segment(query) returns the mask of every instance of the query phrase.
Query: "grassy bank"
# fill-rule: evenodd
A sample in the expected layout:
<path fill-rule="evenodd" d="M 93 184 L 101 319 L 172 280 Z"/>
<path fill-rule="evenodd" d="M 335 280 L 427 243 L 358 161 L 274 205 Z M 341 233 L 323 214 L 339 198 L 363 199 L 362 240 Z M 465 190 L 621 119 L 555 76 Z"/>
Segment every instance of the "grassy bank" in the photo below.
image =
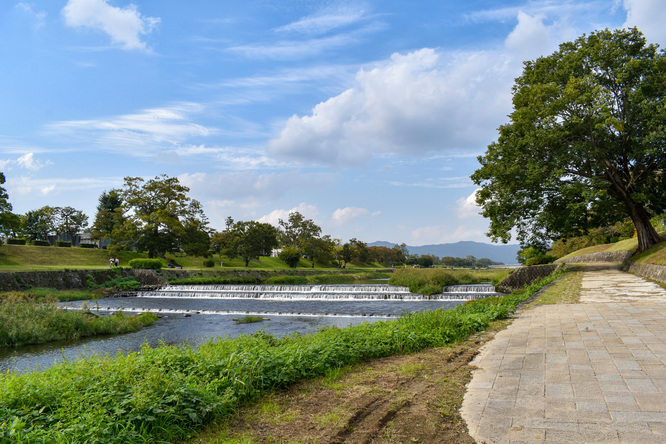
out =
<path fill-rule="evenodd" d="M 0 441 L 33 442 L 163 442 L 185 438 L 207 420 L 227 418 L 238 406 L 275 389 L 285 387 L 299 380 L 326 374 L 342 367 L 369 359 L 414 352 L 429 347 L 453 343 L 487 327 L 490 322 L 506 317 L 517 305 L 537 291 L 551 277 L 521 294 L 473 301 L 451 310 L 409 314 L 397 320 L 358 325 L 342 329 L 332 328 L 312 335 L 277 338 L 263 333 L 210 342 L 195 349 L 171 347 L 145 348 L 140 352 L 113 358 L 97 357 L 59 364 L 43 372 L 18 375 L 12 373 L 0 375 Z"/>
<path fill-rule="evenodd" d="M 508 269 L 469 270 L 426 269 L 412 268 L 400 268 L 395 270 L 388 283 L 395 285 L 405 286 L 409 288 L 411 292 L 428 295 L 442 293 L 442 286 L 462 284 L 472 284 L 486 282 L 490 282 L 496 284 L 510 273 Z"/>
<path fill-rule="evenodd" d="M 151 325 L 158 319 L 154 315 L 147 313 L 137 316 L 124 315 L 121 311 L 110 316 L 99 316 L 88 310 L 78 311 L 63 310 L 57 306 L 54 299 L 35 298 L 29 294 L 17 292 L 10 292 L 2 295 L 0 306 L 0 347 L 8 347 L 76 339 L 91 336 L 124 333 L 136 331 L 147 325 Z"/>

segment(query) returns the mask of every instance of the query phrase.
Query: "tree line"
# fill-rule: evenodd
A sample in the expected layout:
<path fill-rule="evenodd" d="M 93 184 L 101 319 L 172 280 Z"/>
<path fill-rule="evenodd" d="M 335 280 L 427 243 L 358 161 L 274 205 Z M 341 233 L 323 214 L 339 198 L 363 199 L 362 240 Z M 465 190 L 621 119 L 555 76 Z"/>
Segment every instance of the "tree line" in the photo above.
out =
<path fill-rule="evenodd" d="M 226 219 L 225 229 L 219 232 L 212 228 L 199 202 L 188 195 L 189 188 L 181 184 L 177 178 L 162 175 L 149 180 L 138 177 L 126 177 L 121 188 L 104 191 L 99 197 L 94 219 L 90 226 L 88 216 L 73 207 L 59 207 L 45 206 L 21 215 L 13 213 L 6 190 L 0 186 L 0 232 L 7 238 L 21 238 L 33 243 L 46 240 L 49 236 L 64 235 L 73 240 L 81 233 L 89 233 L 91 240 L 111 250 L 125 250 L 134 249 L 147 252 L 149 257 L 163 257 L 167 253 L 183 253 L 194 256 L 210 257 L 214 254 L 243 259 L 246 265 L 262 256 L 276 255 L 294 268 L 302 258 L 321 265 L 336 264 L 342 267 L 351 262 L 369 263 L 376 262 L 385 265 L 405 264 L 407 253 L 405 248 L 367 247 L 366 243 L 354 238 L 345 243 L 323 234 L 321 227 L 298 212 L 291 212 L 286 220 L 279 220 L 278 226 L 254 221 L 236 221 L 230 217 Z M 0 185 L 5 183 L 4 175 L 0 172 Z"/>

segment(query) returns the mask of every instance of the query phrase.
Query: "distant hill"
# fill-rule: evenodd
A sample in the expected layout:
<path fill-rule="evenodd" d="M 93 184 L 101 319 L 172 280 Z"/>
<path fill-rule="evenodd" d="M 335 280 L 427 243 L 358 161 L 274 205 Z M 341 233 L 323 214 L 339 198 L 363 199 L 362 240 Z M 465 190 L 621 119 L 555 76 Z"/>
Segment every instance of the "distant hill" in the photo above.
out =
<path fill-rule="evenodd" d="M 461 242 L 443 244 L 416 246 L 406 246 L 410 254 L 422 255 L 427 254 L 442 257 L 448 256 L 455 257 L 465 257 L 471 255 L 478 259 L 483 258 L 487 258 L 497 262 L 501 262 L 505 264 L 517 264 L 516 256 L 520 247 L 519 245 L 491 244 L 469 241 L 459 241 Z M 393 247 L 395 243 L 380 241 L 368 244 L 368 246 L 384 246 L 389 248 Z"/>

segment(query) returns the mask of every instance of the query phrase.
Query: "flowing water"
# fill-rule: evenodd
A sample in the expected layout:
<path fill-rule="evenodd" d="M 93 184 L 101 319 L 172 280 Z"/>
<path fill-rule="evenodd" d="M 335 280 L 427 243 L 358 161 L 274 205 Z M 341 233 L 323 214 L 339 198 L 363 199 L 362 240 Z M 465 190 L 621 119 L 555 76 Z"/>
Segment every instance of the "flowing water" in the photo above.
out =
<path fill-rule="evenodd" d="M 168 286 L 155 291 L 140 292 L 132 297 L 115 297 L 85 302 L 92 311 L 99 310 L 100 314 L 121 310 L 134 313 L 149 311 L 161 316 L 157 323 L 138 332 L 115 336 L 88 338 L 78 341 L 23 347 L 9 351 L 0 351 L 0 371 L 10 370 L 20 372 L 49 367 L 56 362 L 98 353 L 112 355 L 137 351 L 145 344 L 152 346 L 185 344 L 195 346 L 217 337 L 233 337 L 262 330 L 277 336 L 289 335 L 295 332 L 312 333 L 325 326 L 343 327 L 364 322 L 372 322 L 396 318 L 407 312 L 434 310 L 439 308 L 450 309 L 467 300 L 495 295 L 492 285 L 454 286 L 445 287 L 442 294 L 427 296 L 410 293 L 406 287 L 373 284 L 369 285 L 281 285 L 277 286 L 243 285 Z M 266 318 L 261 322 L 237 325 L 233 320 L 247 315 L 257 315 Z M 83 303 L 79 301 L 60 304 L 67 309 L 81 309 Z"/>

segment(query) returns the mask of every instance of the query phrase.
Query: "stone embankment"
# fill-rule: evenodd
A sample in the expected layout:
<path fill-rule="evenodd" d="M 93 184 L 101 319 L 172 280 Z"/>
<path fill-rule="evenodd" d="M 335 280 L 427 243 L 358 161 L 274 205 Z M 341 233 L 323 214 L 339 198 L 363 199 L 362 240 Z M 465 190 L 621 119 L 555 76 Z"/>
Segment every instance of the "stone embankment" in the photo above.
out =
<path fill-rule="evenodd" d="M 562 259 L 558 259 L 555 263 L 583 263 L 606 262 L 622 263 L 622 269 L 638 276 L 646 278 L 666 284 L 666 266 L 653 264 L 638 263 L 631 261 L 631 257 L 634 253 L 630 251 L 621 251 L 617 252 L 607 252 L 595 253 Z"/>
<path fill-rule="evenodd" d="M 604 262 L 616 262 L 623 263 L 628 260 L 632 256 L 633 252 L 629 251 L 616 251 L 614 252 L 601 252 L 559 259 L 554 262 L 557 263 L 581 263 Z"/>
<path fill-rule="evenodd" d="M 496 286 L 496 290 L 503 293 L 509 293 L 548 276 L 554 272 L 557 268 L 563 266 L 560 264 L 548 264 L 546 265 L 535 265 L 518 269 L 505 278 Z"/>
<path fill-rule="evenodd" d="M 64 270 L 60 271 L 10 272 L 0 273 L 0 291 L 23 291 L 36 287 L 44 287 L 62 290 L 69 289 L 89 289 L 89 280 L 97 286 L 121 276 L 135 276 L 145 287 L 163 286 L 173 279 L 183 279 L 193 277 L 253 278 L 260 279 L 266 279 L 272 277 L 290 275 L 306 276 L 314 274 L 325 274 L 329 271 L 317 270 L 282 270 L 276 271 L 260 270 L 220 269 L 191 271 L 179 269 L 148 270 L 117 268 L 118 269 L 94 270 Z M 337 270 L 332 273 L 353 273 L 353 271 L 343 271 Z"/>

